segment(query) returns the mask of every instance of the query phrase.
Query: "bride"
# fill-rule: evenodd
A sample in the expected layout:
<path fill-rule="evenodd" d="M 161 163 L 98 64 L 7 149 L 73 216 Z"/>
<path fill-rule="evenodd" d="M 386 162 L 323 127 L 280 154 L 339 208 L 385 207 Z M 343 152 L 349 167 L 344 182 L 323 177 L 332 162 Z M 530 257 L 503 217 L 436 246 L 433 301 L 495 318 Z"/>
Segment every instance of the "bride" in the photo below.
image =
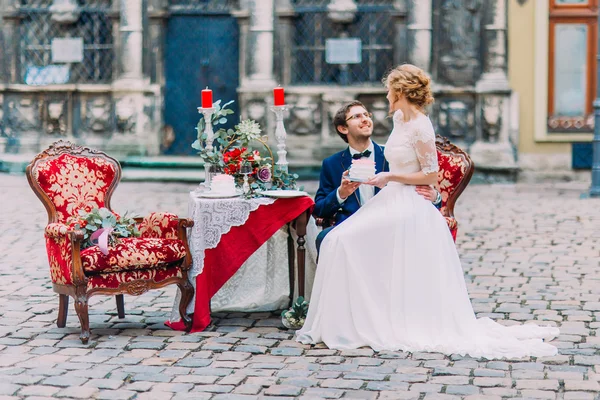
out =
<path fill-rule="evenodd" d="M 430 120 L 423 112 L 424 107 L 433 102 L 429 78 L 421 69 L 406 63 L 393 69 L 384 80 L 388 91 L 387 97 L 394 126 L 385 148 L 385 155 L 391 171 L 379 173 L 367 183 L 383 189 L 348 219 L 330 232 L 322 243 L 309 312 L 304 326 L 297 334 L 296 340 L 305 344 L 323 342 L 332 349 L 353 349 L 368 345 L 375 350 L 429 351 L 489 358 L 512 358 L 528 356 L 551 356 L 557 354 L 557 348 L 542 340 L 558 335 L 558 329 L 530 324 L 507 327 L 486 318 L 476 319 L 468 294 L 458 254 L 444 218 L 434 206 L 415 191 L 413 185 L 432 185 L 436 183 L 438 170 L 434 131 Z"/>

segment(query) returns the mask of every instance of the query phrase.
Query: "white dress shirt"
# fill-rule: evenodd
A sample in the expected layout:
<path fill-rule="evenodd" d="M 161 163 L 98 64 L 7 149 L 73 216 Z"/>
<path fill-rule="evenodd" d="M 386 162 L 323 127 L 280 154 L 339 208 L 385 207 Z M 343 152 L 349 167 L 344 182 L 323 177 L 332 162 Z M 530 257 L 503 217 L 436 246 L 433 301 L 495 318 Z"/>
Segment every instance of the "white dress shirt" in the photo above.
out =
<path fill-rule="evenodd" d="M 358 189 L 359 193 L 359 198 L 361 206 L 363 205 L 374 196 L 374 192 L 375 188 L 373 185 L 361 184 Z M 371 151 L 370 155 L 367 159 L 375 162 L 374 145 L 371 140 L 369 147 L 366 149 Z M 347 199 L 342 199 L 339 193 L 339 187 L 336 193 L 339 204 L 341 204 Z M 362 153 L 349 146 L 350 155 L 352 156 L 355 154 Z"/>

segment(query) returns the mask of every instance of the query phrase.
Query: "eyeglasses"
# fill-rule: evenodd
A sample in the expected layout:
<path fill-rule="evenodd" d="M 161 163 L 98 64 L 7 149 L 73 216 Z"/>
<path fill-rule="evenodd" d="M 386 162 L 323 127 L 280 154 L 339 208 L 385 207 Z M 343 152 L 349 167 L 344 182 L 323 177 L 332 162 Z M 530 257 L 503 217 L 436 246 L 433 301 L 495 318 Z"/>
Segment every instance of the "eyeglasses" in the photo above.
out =
<path fill-rule="evenodd" d="M 372 113 L 366 112 L 362 112 L 364 113 L 359 113 L 352 115 L 345 120 L 346 122 L 354 119 L 359 120 L 362 118 L 372 119 Z"/>

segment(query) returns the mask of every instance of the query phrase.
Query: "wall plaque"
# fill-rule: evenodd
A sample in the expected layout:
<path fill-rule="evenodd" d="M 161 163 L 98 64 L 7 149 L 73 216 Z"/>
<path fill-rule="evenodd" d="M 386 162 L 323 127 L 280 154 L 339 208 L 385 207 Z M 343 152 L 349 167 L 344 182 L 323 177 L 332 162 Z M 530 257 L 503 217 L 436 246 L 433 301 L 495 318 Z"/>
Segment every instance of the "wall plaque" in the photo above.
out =
<path fill-rule="evenodd" d="M 360 38 L 331 38 L 326 40 L 326 62 L 330 64 L 356 64 L 361 63 L 362 59 L 361 53 L 362 49 L 362 44 Z"/>
<path fill-rule="evenodd" d="M 83 38 L 57 38 L 52 40 L 51 44 L 52 62 L 55 63 L 77 63 L 83 61 Z"/>

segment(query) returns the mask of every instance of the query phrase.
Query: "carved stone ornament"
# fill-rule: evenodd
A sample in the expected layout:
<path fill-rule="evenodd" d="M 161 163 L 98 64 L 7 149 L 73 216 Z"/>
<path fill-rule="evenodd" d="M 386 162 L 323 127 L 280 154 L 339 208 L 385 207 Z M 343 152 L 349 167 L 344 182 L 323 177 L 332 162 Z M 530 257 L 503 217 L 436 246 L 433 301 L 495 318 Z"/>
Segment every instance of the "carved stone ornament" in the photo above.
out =
<path fill-rule="evenodd" d="M 117 123 L 117 128 L 120 133 L 135 133 L 136 123 L 136 104 L 135 99 L 131 96 L 126 96 L 116 101 L 116 106 L 115 111 Z"/>
<path fill-rule="evenodd" d="M 266 127 L 266 107 L 264 99 L 256 99 L 248 102 L 246 109 L 247 114 L 248 118 L 253 120 L 257 122 L 262 128 Z M 263 129 L 263 134 L 267 134 L 266 133 Z"/>
<path fill-rule="evenodd" d="M 41 116 L 42 112 L 42 103 L 36 99 L 27 97 L 28 98 L 15 99 L 8 102 L 8 122 L 9 126 L 16 131 L 41 131 L 42 127 L 42 120 Z"/>
<path fill-rule="evenodd" d="M 85 118 L 84 129 L 96 133 L 108 132 L 110 128 L 111 106 L 108 100 L 104 98 L 96 98 L 86 102 Z"/>
<path fill-rule="evenodd" d="M 76 0 L 54 0 L 52 5 L 50 6 L 49 10 L 51 14 L 51 18 L 54 22 L 68 24 L 76 23 L 80 16 L 80 12 L 79 7 Z"/>
<path fill-rule="evenodd" d="M 435 52 L 441 55 L 439 59 L 439 69 L 438 74 L 441 81 L 454 85 L 472 84 L 476 81 L 480 66 L 480 55 L 482 7 L 481 0 L 438 0 L 441 4 L 438 42 Z"/>
<path fill-rule="evenodd" d="M 370 108 L 369 108 L 373 115 L 373 135 L 383 137 L 389 135 L 393 127 L 392 119 L 388 117 L 389 111 L 389 107 L 387 101 L 378 101 L 373 102 Z"/>
<path fill-rule="evenodd" d="M 474 132 L 474 117 L 471 105 L 468 104 L 463 101 L 449 99 L 449 100 L 441 102 L 438 113 L 438 119 L 437 123 L 444 136 L 455 138 L 470 142 L 475 141 Z"/>
<path fill-rule="evenodd" d="M 298 98 L 294 107 L 290 111 L 290 120 L 287 131 L 297 135 L 308 135 L 318 133 L 321 120 L 321 116 L 319 110 L 319 101 L 311 96 L 302 96 L 301 94 Z"/>
<path fill-rule="evenodd" d="M 46 133 L 51 134 L 65 135 L 67 130 L 67 126 L 65 114 L 65 102 L 59 101 L 50 102 L 47 104 Z"/>
<path fill-rule="evenodd" d="M 353 22 L 355 18 L 357 11 L 357 7 L 356 3 L 352 0 L 331 0 L 327 7 L 328 15 L 329 19 L 337 23 L 347 24 Z"/>
<path fill-rule="evenodd" d="M 488 96 L 484 98 L 482 114 L 483 116 L 484 127 L 483 125 L 484 139 L 487 141 L 494 143 L 498 141 L 502 120 L 501 115 L 503 102 L 501 97 L 495 96 Z"/>

